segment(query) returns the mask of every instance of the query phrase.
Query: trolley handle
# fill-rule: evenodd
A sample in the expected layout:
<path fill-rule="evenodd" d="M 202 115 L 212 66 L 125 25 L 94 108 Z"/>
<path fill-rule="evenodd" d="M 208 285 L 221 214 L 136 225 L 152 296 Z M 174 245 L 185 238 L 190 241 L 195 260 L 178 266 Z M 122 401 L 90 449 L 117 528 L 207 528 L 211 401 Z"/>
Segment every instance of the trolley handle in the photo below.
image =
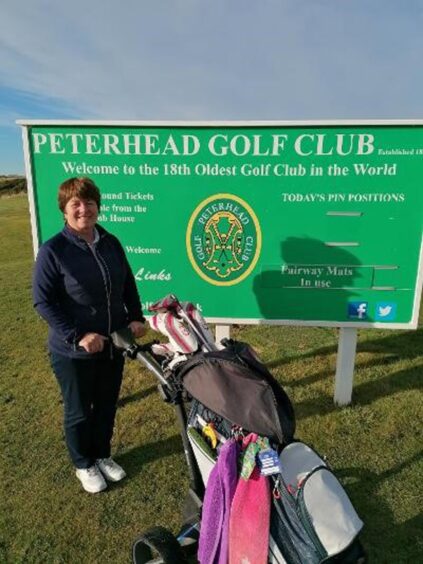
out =
<path fill-rule="evenodd" d="M 151 353 L 153 345 L 158 343 L 158 340 L 154 340 L 141 344 L 137 343 L 130 328 L 128 327 L 124 327 L 114 332 L 109 336 L 114 345 L 117 349 L 122 351 L 125 355 L 131 358 L 135 358 L 138 352 L 145 353 Z"/>

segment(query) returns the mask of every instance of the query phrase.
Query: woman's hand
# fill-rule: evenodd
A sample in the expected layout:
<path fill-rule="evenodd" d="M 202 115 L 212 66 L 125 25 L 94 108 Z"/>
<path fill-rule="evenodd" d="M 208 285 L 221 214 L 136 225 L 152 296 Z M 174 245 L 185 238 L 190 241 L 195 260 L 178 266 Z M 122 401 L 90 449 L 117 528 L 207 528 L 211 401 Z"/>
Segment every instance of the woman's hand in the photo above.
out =
<path fill-rule="evenodd" d="M 131 322 L 130 322 L 128 327 L 130 328 L 132 332 L 134 337 L 137 338 L 141 337 L 145 335 L 147 331 L 146 322 L 133 321 Z"/>
<path fill-rule="evenodd" d="M 95 333 L 88 333 L 83 336 L 83 338 L 79 341 L 78 345 L 83 348 L 89 353 L 94 353 L 101 352 L 104 347 L 104 342 L 107 341 L 107 338 L 99 334 Z"/>

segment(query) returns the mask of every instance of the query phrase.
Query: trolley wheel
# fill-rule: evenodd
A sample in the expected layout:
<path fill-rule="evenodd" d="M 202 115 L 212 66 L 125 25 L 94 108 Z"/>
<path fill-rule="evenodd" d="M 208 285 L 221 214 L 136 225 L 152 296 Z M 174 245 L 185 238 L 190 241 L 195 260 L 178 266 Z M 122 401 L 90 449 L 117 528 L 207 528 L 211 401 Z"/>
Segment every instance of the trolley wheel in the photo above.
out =
<path fill-rule="evenodd" d="M 185 559 L 182 550 L 176 538 L 170 531 L 165 528 L 160 526 L 156 526 L 143 533 L 133 544 L 132 555 L 134 564 L 185 564 Z"/>

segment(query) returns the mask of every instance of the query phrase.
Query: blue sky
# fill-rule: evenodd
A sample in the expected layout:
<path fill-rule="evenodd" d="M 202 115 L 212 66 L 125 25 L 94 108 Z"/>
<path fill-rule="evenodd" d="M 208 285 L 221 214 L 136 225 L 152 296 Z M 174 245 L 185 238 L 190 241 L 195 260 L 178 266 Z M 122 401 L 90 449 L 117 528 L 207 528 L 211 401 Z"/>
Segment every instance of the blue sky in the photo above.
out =
<path fill-rule="evenodd" d="M 0 12 L 0 174 L 24 173 L 20 128 L 14 122 L 19 119 L 245 120 L 364 119 L 423 118 L 423 1 L 411 0 L 234 0 L 76 0 L 66 3 L 55 0 L 2 0 Z"/>

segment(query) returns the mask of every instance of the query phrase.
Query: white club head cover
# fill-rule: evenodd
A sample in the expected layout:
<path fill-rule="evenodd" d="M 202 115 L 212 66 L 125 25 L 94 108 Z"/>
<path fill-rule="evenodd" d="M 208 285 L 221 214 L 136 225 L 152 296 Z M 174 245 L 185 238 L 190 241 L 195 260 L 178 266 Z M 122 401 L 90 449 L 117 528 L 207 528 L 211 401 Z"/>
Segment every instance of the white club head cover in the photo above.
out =
<path fill-rule="evenodd" d="M 150 328 L 163 334 L 169 338 L 169 342 L 168 346 L 175 352 L 182 353 L 191 353 L 198 350 L 198 344 L 197 339 L 192 331 L 189 330 L 182 321 L 169 312 L 160 312 L 155 315 L 150 317 L 149 320 Z"/>
<path fill-rule="evenodd" d="M 215 345 L 215 339 L 204 318 L 195 306 L 190 302 L 182 302 L 182 307 L 187 316 L 192 320 L 194 324 L 200 332 L 204 340 L 211 345 Z"/>
<path fill-rule="evenodd" d="M 175 352 L 171 346 L 170 343 L 160 343 L 156 344 L 153 344 L 151 348 L 152 348 L 152 352 L 157 355 L 166 357 L 171 358 L 174 356 Z"/>

